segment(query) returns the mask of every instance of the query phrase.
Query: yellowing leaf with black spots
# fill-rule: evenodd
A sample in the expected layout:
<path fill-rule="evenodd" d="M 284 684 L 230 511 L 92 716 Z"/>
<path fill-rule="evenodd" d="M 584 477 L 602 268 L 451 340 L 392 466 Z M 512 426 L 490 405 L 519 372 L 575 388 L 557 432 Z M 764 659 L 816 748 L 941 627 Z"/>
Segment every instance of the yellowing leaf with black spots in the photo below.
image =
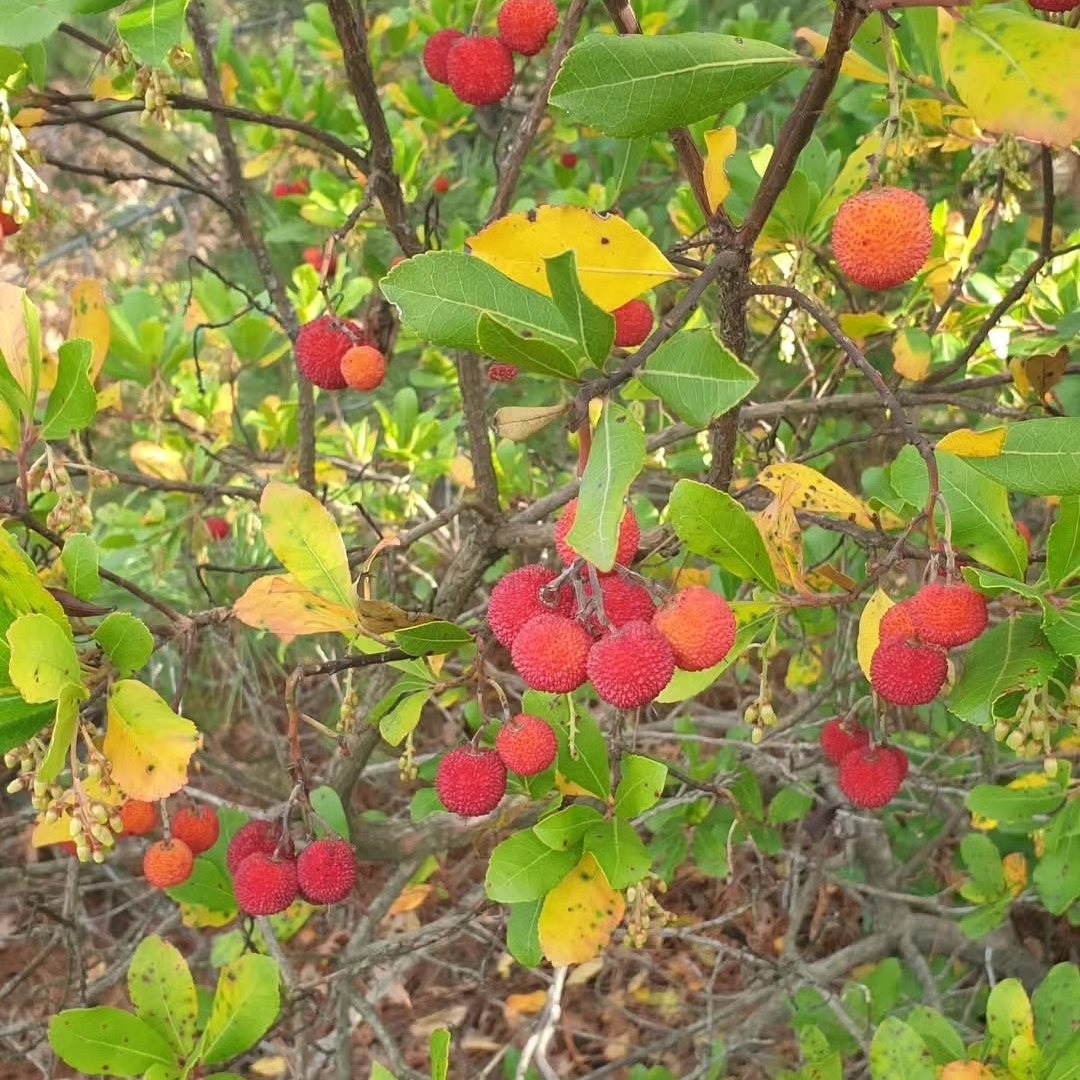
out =
<path fill-rule="evenodd" d="M 575 868 L 545 897 L 538 923 L 538 935 L 544 955 L 555 966 L 584 963 L 599 955 L 609 943 L 612 934 L 623 918 L 625 905 L 622 895 L 611 887 L 593 855 L 586 852 Z"/>
<path fill-rule="evenodd" d="M 102 285 L 98 279 L 82 279 L 74 285 L 71 295 L 71 318 L 68 334 L 68 339 L 83 338 L 90 342 L 92 349 L 92 357 L 88 374 L 90 381 L 94 382 L 104 362 L 110 342 L 111 326 Z"/>
<path fill-rule="evenodd" d="M 513 281 L 546 296 L 551 296 L 545 261 L 571 250 L 575 253 L 578 276 L 585 295 L 602 309 L 610 312 L 660 284 L 678 276 L 679 272 L 650 240 L 619 217 L 570 206 L 541 206 L 534 210 L 505 216 L 467 240 L 472 254 Z"/>
<path fill-rule="evenodd" d="M 188 763 L 202 740 L 192 721 L 176 714 L 152 688 L 136 680 L 122 680 L 113 684 L 108 700 L 106 733 L 102 749 L 111 766 L 113 779 L 129 798 L 152 802 L 167 797 L 186 784 Z"/>
<path fill-rule="evenodd" d="M 235 615 L 244 624 L 256 629 L 268 630 L 287 643 L 301 634 L 340 633 L 351 636 L 359 631 L 359 620 L 354 610 L 320 597 L 295 580 L 290 574 L 264 576 L 255 580 L 235 603 L 233 609 Z"/>
<path fill-rule="evenodd" d="M 1015 358 L 1009 361 L 1009 369 L 1018 390 L 1023 394 L 1042 399 L 1053 389 L 1065 374 L 1069 358 L 1069 351 L 1065 346 L 1053 354 L 1039 354 L 1024 358 Z"/>
<path fill-rule="evenodd" d="M 893 602 L 885 592 L 878 587 L 874 592 L 864 607 L 860 615 L 857 640 L 857 655 L 859 666 L 868 681 L 870 678 L 870 666 L 873 655 L 880 641 L 880 623 L 887 611 L 893 606 Z"/>
<path fill-rule="evenodd" d="M 796 510 L 826 514 L 843 518 L 863 528 L 875 529 L 875 521 L 868 507 L 837 484 L 816 470 L 804 465 L 793 463 L 782 463 L 767 467 L 758 476 L 756 482 L 777 495 L 785 494 Z"/>

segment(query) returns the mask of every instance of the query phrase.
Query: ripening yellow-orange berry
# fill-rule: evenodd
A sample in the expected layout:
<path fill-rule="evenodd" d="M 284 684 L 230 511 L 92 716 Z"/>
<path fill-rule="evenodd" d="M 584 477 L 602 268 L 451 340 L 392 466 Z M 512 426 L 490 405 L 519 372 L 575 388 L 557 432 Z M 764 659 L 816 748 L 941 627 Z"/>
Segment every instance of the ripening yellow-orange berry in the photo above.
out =
<path fill-rule="evenodd" d="M 357 345 L 347 350 L 341 360 L 341 373 L 347 385 L 354 390 L 369 391 L 376 389 L 383 381 L 387 368 L 386 359 L 380 351 L 369 345 Z"/>
<path fill-rule="evenodd" d="M 841 204 L 833 224 L 832 248 L 841 271 L 853 282 L 871 290 L 886 290 L 900 285 L 914 277 L 922 268 L 930 252 L 933 237 L 928 206 L 920 196 L 909 190 L 892 186 L 860 193 Z"/>

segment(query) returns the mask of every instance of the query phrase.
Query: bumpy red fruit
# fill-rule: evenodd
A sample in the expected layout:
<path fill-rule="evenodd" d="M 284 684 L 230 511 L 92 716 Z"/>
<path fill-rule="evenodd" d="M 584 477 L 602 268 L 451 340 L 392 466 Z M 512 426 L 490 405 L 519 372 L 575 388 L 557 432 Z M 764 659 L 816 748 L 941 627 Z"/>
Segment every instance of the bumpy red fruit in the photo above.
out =
<path fill-rule="evenodd" d="M 180 808 L 172 817 L 170 824 L 172 835 L 186 843 L 195 855 L 208 851 L 217 841 L 220 831 L 218 816 L 212 808 L 200 806 Z"/>
<path fill-rule="evenodd" d="M 631 621 L 649 622 L 653 617 L 656 607 L 649 591 L 641 585 L 627 580 L 617 573 L 599 576 L 602 607 L 605 621 L 601 621 L 599 612 L 591 612 L 584 621 L 587 631 L 598 636 L 607 633 L 613 628 L 618 628 Z M 584 589 L 586 598 L 592 598 L 592 587 L 586 582 Z"/>
<path fill-rule="evenodd" d="M 617 565 L 630 566 L 636 553 L 640 537 L 640 528 L 632 510 L 628 507 L 620 523 L 615 560 Z M 555 525 L 554 540 L 557 552 L 564 565 L 569 566 L 579 557 L 565 539 L 576 518 L 578 499 L 569 502 Z"/>
<path fill-rule="evenodd" d="M 495 749 L 507 769 L 521 776 L 532 776 L 543 772 L 554 762 L 557 751 L 557 739 L 550 725 L 537 716 L 519 713 L 500 729 L 495 739 Z"/>
<path fill-rule="evenodd" d="M 300 329 L 295 345 L 296 360 L 301 374 L 315 385 L 328 390 L 339 390 L 345 388 L 347 384 L 341 370 L 341 361 L 346 352 L 355 345 L 368 344 L 363 328 L 356 323 L 324 315 L 305 325 Z"/>
<path fill-rule="evenodd" d="M 889 608 L 883 616 L 879 625 L 879 642 L 890 640 L 916 640 L 918 636 L 913 618 L 911 597 Z"/>
<path fill-rule="evenodd" d="M 704 670 L 717 664 L 727 656 L 734 642 L 736 631 L 734 614 L 724 598 L 702 586 L 692 586 L 675 593 L 654 615 L 653 624 L 670 644 L 677 665 L 680 669 L 690 671 Z"/>
<path fill-rule="evenodd" d="M 950 584 L 929 584 L 920 589 L 911 599 L 912 618 L 920 638 L 929 643 L 947 648 L 957 647 L 971 642 L 985 630 L 988 620 L 987 604 L 984 596 L 964 581 Z"/>
<path fill-rule="evenodd" d="M 299 892 L 296 862 L 291 859 L 278 857 L 261 852 L 255 852 L 243 860 L 232 876 L 233 889 L 238 907 L 245 913 L 254 916 L 269 916 L 286 910 L 297 898 Z"/>
<path fill-rule="evenodd" d="M 879 748 L 881 753 L 890 756 L 896 765 L 901 783 L 907 777 L 910 763 L 907 755 L 901 748 L 894 746 L 884 746 Z"/>
<path fill-rule="evenodd" d="M 576 620 L 557 614 L 540 614 L 525 623 L 514 638 L 511 650 L 512 663 L 526 685 L 533 689 L 550 693 L 571 693 L 587 681 L 587 659 L 594 640 Z"/>
<path fill-rule="evenodd" d="M 160 840 L 151 845 L 144 854 L 143 865 L 144 876 L 149 884 L 160 889 L 167 889 L 180 885 L 188 879 L 193 868 L 194 856 L 191 850 L 183 841 L 175 838 L 171 840 Z"/>
<path fill-rule="evenodd" d="M 509 49 L 526 56 L 533 56 L 544 48 L 551 33 L 558 23 L 558 11 L 553 0 L 506 0 L 499 12 L 497 21 L 500 39 Z"/>
<path fill-rule="evenodd" d="M 833 224 L 832 248 L 840 269 L 853 282 L 871 290 L 883 290 L 893 288 L 911 279 L 921 270 L 931 249 L 933 237 L 928 206 L 920 196 L 906 189 L 887 187 L 865 192 L 847 199 L 840 207 Z"/>
<path fill-rule="evenodd" d="M 520 629 L 531 619 L 538 615 L 554 613 L 566 616 L 572 615 L 574 600 L 571 590 L 565 586 L 559 589 L 553 606 L 545 604 L 540 597 L 540 591 L 558 576 L 552 571 L 537 564 L 529 564 L 506 575 L 493 587 L 488 608 L 488 622 L 496 639 L 507 648 L 511 647 Z"/>
<path fill-rule="evenodd" d="M 234 875 L 241 863 L 249 856 L 255 853 L 270 855 L 274 853 L 281 838 L 281 825 L 277 821 L 253 820 L 248 822 L 235 833 L 227 847 L 226 862 L 229 872 Z M 291 844 L 288 851 L 291 855 Z"/>
<path fill-rule="evenodd" d="M 854 806 L 866 809 L 880 808 L 890 802 L 899 790 L 902 782 L 900 767 L 894 754 L 880 749 L 865 748 L 852 751 L 842 759 L 838 767 L 837 780 L 839 788 Z"/>
<path fill-rule="evenodd" d="M 495 363 L 489 366 L 487 374 L 490 381 L 497 382 L 512 382 L 518 377 L 519 371 L 515 366 L 507 364 Z"/>
<path fill-rule="evenodd" d="M 510 92 L 514 77 L 514 66 L 511 51 L 496 37 L 467 37 L 456 41 L 450 50 L 447 63 L 448 84 L 455 95 L 464 103 L 479 106 L 491 105 L 503 99 Z"/>
<path fill-rule="evenodd" d="M 653 314 L 647 303 L 639 299 L 635 299 L 612 312 L 615 322 L 615 333 L 614 344 L 619 347 L 628 348 L 635 347 L 644 342 L 653 329 Z"/>
<path fill-rule="evenodd" d="M 351 846 L 343 840 L 335 838 L 325 838 L 314 841 L 302 851 L 297 861 L 297 873 L 299 890 L 303 899 L 313 904 L 331 904 L 341 902 L 351 891 L 357 879 L 357 867 L 355 855 Z"/>
<path fill-rule="evenodd" d="M 869 732 L 860 725 L 852 721 L 846 723 L 842 717 L 837 717 L 828 721 L 822 728 L 819 734 L 819 740 L 823 756 L 832 764 L 837 765 L 849 753 L 869 746 L 870 740 Z"/>
<path fill-rule="evenodd" d="M 654 701 L 670 680 L 675 668 L 674 656 L 666 638 L 650 623 L 634 621 L 596 641 L 588 655 L 587 672 L 599 697 L 606 702 L 622 709 L 636 708 Z"/>
<path fill-rule="evenodd" d="M 210 536 L 213 541 L 220 541 L 225 539 L 229 536 L 230 528 L 229 523 L 225 518 L 218 516 L 213 516 L 205 519 L 204 523 Z"/>
<path fill-rule="evenodd" d="M 156 827 L 158 820 L 158 813 L 156 804 L 139 800 L 130 800 L 121 807 L 119 814 L 123 827 L 123 835 L 140 836 L 148 834 Z"/>
<path fill-rule="evenodd" d="M 460 30 L 451 28 L 438 31 L 429 38 L 425 44 L 422 57 L 424 67 L 428 75 L 436 82 L 443 84 L 448 82 L 447 64 L 449 52 L 455 44 L 465 36 Z"/>
<path fill-rule="evenodd" d="M 387 369 L 387 363 L 383 354 L 377 349 L 368 345 L 357 345 L 347 350 L 341 361 L 341 372 L 348 386 L 352 389 L 367 392 L 375 389 L 383 383 Z"/>
<path fill-rule="evenodd" d="M 946 655 L 939 647 L 917 642 L 908 642 L 901 639 L 893 639 L 879 644 L 871 660 L 871 684 L 881 698 L 896 705 L 911 706 L 926 704 L 935 698 L 946 682 L 948 670 Z"/>
<path fill-rule="evenodd" d="M 1080 5 L 1080 0 L 1029 0 L 1030 6 L 1035 9 L 1044 12 L 1061 13 L 1068 12 Z"/>
<path fill-rule="evenodd" d="M 499 803 L 506 791 L 506 767 L 496 751 L 465 746 L 450 751 L 440 762 L 435 779 L 436 792 L 443 806 L 449 811 L 467 817 L 477 817 L 489 814 Z"/>

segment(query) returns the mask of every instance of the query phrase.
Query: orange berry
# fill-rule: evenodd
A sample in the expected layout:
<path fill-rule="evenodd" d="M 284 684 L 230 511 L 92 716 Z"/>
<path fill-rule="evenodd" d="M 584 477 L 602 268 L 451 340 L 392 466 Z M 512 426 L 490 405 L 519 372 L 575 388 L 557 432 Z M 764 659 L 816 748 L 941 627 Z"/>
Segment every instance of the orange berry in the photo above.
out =
<path fill-rule="evenodd" d="M 364 391 L 374 390 L 383 382 L 387 368 L 386 359 L 380 351 L 369 345 L 357 345 L 347 350 L 341 360 L 341 373 L 347 385 L 352 389 Z"/>
<path fill-rule="evenodd" d="M 171 822 L 171 830 L 174 837 L 187 843 L 193 853 L 197 855 L 209 850 L 218 839 L 220 828 L 218 817 L 212 808 L 201 806 L 182 807 L 173 816 Z"/>
<path fill-rule="evenodd" d="M 832 237 L 833 251 L 841 271 L 853 282 L 871 290 L 886 290 L 907 282 L 921 270 L 930 252 L 933 239 L 929 209 L 925 201 L 914 192 L 896 187 L 886 187 L 857 194 L 841 204 L 833 224 Z"/>
<path fill-rule="evenodd" d="M 140 836 L 148 834 L 158 825 L 158 809 L 155 803 L 138 800 L 129 800 L 120 808 L 120 817 L 125 835 Z"/>
<path fill-rule="evenodd" d="M 149 884 L 159 889 L 167 889 L 180 885 L 190 877 L 194 862 L 194 856 L 189 846 L 182 839 L 159 840 L 151 845 L 144 854 L 143 865 L 144 876 Z"/>

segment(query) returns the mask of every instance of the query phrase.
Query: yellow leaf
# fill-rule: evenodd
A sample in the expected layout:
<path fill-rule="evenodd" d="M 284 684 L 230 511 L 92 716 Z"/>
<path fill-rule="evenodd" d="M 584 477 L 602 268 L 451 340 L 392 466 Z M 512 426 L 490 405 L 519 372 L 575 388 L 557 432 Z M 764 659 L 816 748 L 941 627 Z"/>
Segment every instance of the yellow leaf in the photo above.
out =
<path fill-rule="evenodd" d="M 68 334 L 68 338 L 84 338 L 90 341 L 93 350 L 89 376 L 91 383 L 96 380 L 107 354 L 110 340 L 110 324 L 103 287 L 98 279 L 81 279 L 74 285 L 71 295 L 71 319 Z"/>
<path fill-rule="evenodd" d="M 299 635 L 329 633 L 339 633 L 351 636 L 359 632 L 359 621 L 354 611 L 317 595 L 296 581 L 290 574 L 264 576 L 253 581 L 245 592 L 234 604 L 233 612 L 242 623 L 256 629 L 268 630 L 287 643 Z"/>
<path fill-rule="evenodd" d="M 964 458 L 994 458 L 1001 454 L 1007 435 L 1006 427 L 1000 427 L 978 432 L 968 428 L 957 429 L 940 439 L 936 446 L 936 450 Z"/>
<path fill-rule="evenodd" d="M 893 602 L 884 591 L 878 588 L 873 593 L 860 614 L 857 642 L 857 655 L 859 666 L 868 681 L 870 677 L 870 665 L 873 654 L 879 644 L 880 636 L 879 629 L 881 621 L 887 611 L 893 606 Z"/>
<path fill-rule="evenodd" d="M 179 906 L 182 924 L 187 927 L 196 929 L 209 928 L 219 928 L 233 921 L 236 917 L 235 911 L 224 911 L 212 908 L 196 903 L 181 902 Z"/>
<path fill-rule="evenodd" d="M 234 70 L 230 64 L 226 62 L 221 64 L 220 69 L 220 79 L 221 87 L 224 103 L 228 105 L 232 104 L 235 98 L 235 94 L 239 84 L 239 81 Z"/>
<path fill-rule="evenodd" d="M 735 152 L 737 137 L 735 126 L 728 125 L 722 128 L 706 131 L 704 135 L 706 154 L 704 165 L 704 183 L 709 199 L 711 211 L 715 212 L 723 203 L 730 192 L 731 186 L 725 170 L 727 159 Z"/>
<path fill-rule="evenodd" d="M 498 436 L 514 442 L 521 442 L 548 426 L 568 411 L 569 405 L 563 405 L 533 407 L 511 406 L 501 408 L 496 411 L 493 420 L 493 426 Z"/>
<path fill-rule="evenodd" d="M 684 567 L 677 570 L 673 576 L 673 586 L 677 589 L 683 589 L 695 586 L 709 587 L 711 576 L 709 569 Z"/>
<path fill-rule="evenodd" d="M 572 206 L 540 206 L 536 210 L 504 216 L 468 240 L 471 253 L 511 279 L 546 296 L 551 296 L 544 260 L 572 250 L 576 255 L 577 271 L 584 293 L 605 311 L 613 311 L 653 287 L 678 276 L 679 272 L 650 240 L 619 217 Z"/>
<path fill-rule="evenodd" d="M 831 220 L 840 204 L 846 199 L 862 190 L 866 183 L 869 172 L 869 159 L 881 151 L 881 136 L 876 131 L 862 139 L 846 160 L 839 174 L 815 213 L 814 222 L 818 223 Z"/>
<path fill-rule="evenodd" d="M 895 323 L 887 316 L 873 312 L 865 313 L 849 313 L 841 314 L 838 319 L 841 329 L 860 346 L 868 337 L 889 332 L 893 329 Z"/>
<path fill-rule="evenodd" d="M 564 775 L 556 771 L 554 783 L 555 789 L 561 794 L 565 796 L 586 796 L 595 797 L 591 792 L 572 781 L 567 779 Z"/>
<path fill-rule="evenodd" d="M 44 119 L 47 115 L 46 110 L 39 108 L 31 108 L 27 107 L 20 109 L 14 120 L 15 125 L 22 130 L 28 130 L 34 127 Z"/>
<path fill-rule="evenodd" d="M 129 455 L 136 469 L 144 475 L 168 480 L 187 481 L 187 475 L 181 454 L 177 450 L 148 441 L 136 441 L 129 449 Z"/>
<path fill-rule="evenodd" d="M 1006 787 L 1013 790 L 1036 790 L 1044 788 L 1051 784 L 1051 780 L 1044 773 L 1038 772 L 1032 772 L 1019 777 L 1008 783 Z"/>
<path fill-rule="evenodd" d="M 1026 886 L 1028 879 L 1028 866 L 1024 853 L 1014 852 L 1005 856 L 1002 861 L 1005 881 L 1007 886 L 1014 896 L 1019 895 Z"/>
<path fill-rule="evenodd" d="M 38 820 L 32 832 L 31 841 L 34 847 L 41 847 L 65 842 L 71 839 L 69 831 L 69 816 L 62 813 L 57 822 L 47 823 L 43 817 Z M 94 801 L 112 807 L 117 807 L 125 801 L 124 795 L 114 786 L 104 787 L 100 780 L 86 780 L 81 783 L 85 795 Z M 75 791 L 69 787 L 59 799 L 61 809 L 74 807 L 75 802 Z"/>
<path fill-rule="evenodd" d="M 888 74 L 852 50 L 844 55 L 840 69 L 841 73 L 856 80 L 879 85 L 888 85 Z M 806 42 L 816 59 L 820 59 L 824 54 L 828 38 L 816 31 L 803 27 L 796 31 L 795 37 Z"/>
<path fill-rule="evenodd" d="M 475 488 L 475 480 L 472 462 L 467 456 L 458 454 L 451 460 L 448 472 L 450 480 L 460 486 L 470 490 Z"/>
<path fill-rule="evenodd" d="M 134 89 L 130 84 L 118 86 L 110 75 L 104 74 L 94 78 L 91 84 L 91 95 L 94 101 L 111 100 L 125 101 L 134 98 Z"/>
<path fill-rule="evenodd" d="M 504 1016 L 509 1024 L 515 1024 L 521 1017 L 538 1014 L 543 1008 L 547 999 L 547 992 L 542 989 L 529 993 L 509 994 L 503 1005 Z"/>
<path fill-rule="evenodd" d="M 972 813 L 970 824 L 973 829 L 980 831 L 992 831 L 998 827 L 998 821 L 980 814 Z"/>
<path fill-rule="evenodd" d="M 793 463 L 783 463 L 769 466 L 757 476 L 756 483 L 778 495 L 783 494 L 792 501 L 794 509 L 833 515 L 844 518 L 863 528 L 875 528 L 874 519 L 868 507 L 837 484 L 809 466 Z"/>
<path fill-rule="evenodd" d="M 109 409 L 122 407 L 122 392 L 120 383 L 110 383 L 102 390 L 97 393 L 97 412 L 102 412 Z"/>
<path fill-rule="evenodd" d="M 420 907 L 433 892 L 433 886 L 429 884 L 415 884 L 406 887 L 398 896 L 390 907 L 387 913 L 390 916 L 398 915 L 410 912 Z"/>
<path fill-rule="evenodd" d="M 1065 374 L 1069 358 L 1069 350 L 1063 346 L 1054 354 L 1039 354 L 1024 358 L 1014 358 L 1009 361 L 1009 369 L 1018 390 L 1026 396 L 1032 396 L 1041 400 L 1053 389 Z"/>
<path fill-rule="evenodd" d="M 762 511 L 752 515 L 755 525 L 762 537 L 772 566 L 779 583 L 789 585 L 801 593 L 809 592 L 804 576 L 802 535 L 792 500 L 792 481 L 786 481 L 784 488 Z"/>
<path fill-rule="evenodd" d="M 923 330 L 912 328 L 908 328 L 900 331 L 894 338 L 892 347 L 894 371 L 902 377 L 911 381 L 922 382 L 929 373 L 932 359 L 930 338 Z"/>
<path fill-rule="evenodd" d="M 978 1062 L 972 1061 L 956 1061 L 945 1065 L 940 1072 L 938 1080 L 993 1080 L 998 1074 L 988 1067 Z"/>
<path fill-rule="evenodd" d="M 0 355 L 15 381 L 25 394 L 30 394 L 33 378 L 30 362 L 27 331 L 24 319 L 25 290 L 6 282 L 0 282 Z"/>
<path fill-rule="evenodd" d="M 823 671 L 823 666 L 820 655 L 811 649 L 795 653 L 790 659 L 784 679 L 785 687 L 790 690 L 795 690 L 816 686 L 820 681 Z"/>
<path fill-rule="evenodd" d="M 276 147 L 246 160 L 241 173 L 245 179 L 256 179 L 268 173 L 281 158 L 281 150 Z"/>
<path fill-rule="evenodd" d="M 611 887 L 592 853 L 586 852 L 577 865 L 545 898 L 538 921 L 539 940 L 544 955 L 555 966 L 584 963 L 599 955 L 609 942 L 613 931 L 621 921 L 626 907 L 622 895 Z"/>
<path fill-rule="evenodd" d="M 111 766 L 113 779 L 129 798 L 150 801 L 166 798 L 186 784 L 188 763 L 201 742 L 198 730 L 191 721 L 176 714 L 152 688 L 136 680 L 121 680 L 112 685 L 107 706 L 107 727 L 102 749 Z"/>

